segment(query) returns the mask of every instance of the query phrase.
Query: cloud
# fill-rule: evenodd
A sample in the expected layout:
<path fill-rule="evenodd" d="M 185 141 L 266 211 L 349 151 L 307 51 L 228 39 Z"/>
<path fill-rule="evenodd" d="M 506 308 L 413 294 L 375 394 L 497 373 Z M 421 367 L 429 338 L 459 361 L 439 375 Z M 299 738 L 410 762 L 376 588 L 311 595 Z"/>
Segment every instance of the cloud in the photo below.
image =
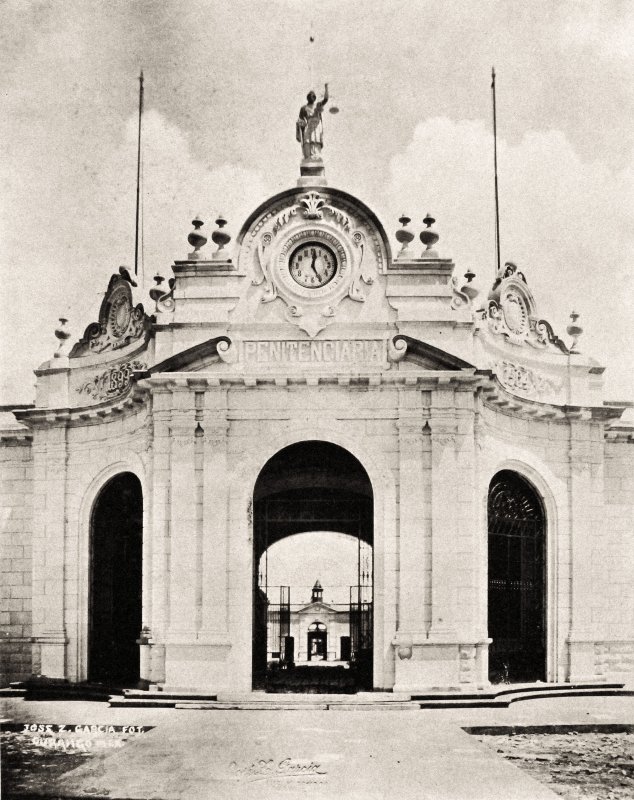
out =
<path fill-rule="evenodd" d="M 562 44 L 572 48 L 589 48 L 606 60 L 621 60 L 631 62 L 634 37 L 634 9 L 630 3 L 617 4 L 608 9 L 605 3 L 598 3 L 594 0 L 576 0 L 568 10 L 562 26 Z"/>
<path fill-rule="evenodd" d="M 616 172 L 600 161 L 583 161 L 561 130 L 529 131 L 517 144 L 499 140 L 498 145 L 502 261 L 511 260 L 521 265 L 535 294 L 540 311 L 562 335 L 572 308 L 580 312 L 585 330 L 581 348 L 609 365 L 606 384 L 609 396 L 634 397 L 634 376 L 631 365 L 632 330 L 629 318 L 634 294 L 630 268 L 634 241 L 629 217 L 634 206 L 632 166 Z M 386 219 L 393 219 L 405 210 L 420 230 L 422 217 L 428 210 L 437 220 L 440 254 L 453 256 L 459 272 L 474 269 L 481 287 L 488 287 L 494 275 L 495 253 L 492 135 L 482 120 L 452 120 L 442 117 L 419 123 L 407 148 L 391 159 L 389 184 L 384 201 Z"/>
<path fill-rule="evenodd" d="M 5 233 L 2 254 L 5 272 L 21 276 L 13 288 L 13 300 L 1 322 L 3 341 L 10 341 L 11 331 L 20 330 L 22 338 L 18 349 L 2 351 L 1 402 L 29 401 L 33 382 L 32 370 L 52 355 L 57 345 L 52 333 L 59 315 L 68 316 L 74 339 L 79 338 L 87 324 L 95 319 L 108 278 L 121 264 L 134 265 L 134 241 L 137 119 L 132 115 L 112 148 L 86 160 L 77 154 L 57 152 L 58 160 L 54 163 L 35 156 L 47 152 L 47 129 L 31 130 L 32 143 L 20 163 L 2 163 L 2 184 L 11 188 L 12 204 L 4 212 Z M 144 115 L 143 259 L 145 264 L 145 285 L 135 290 L 135 301 L 150 305 L 147 290 L 156 271 L 170 276 L 173 260 L 185 258 L 191 249 L 187 242 L 193 216 L 200 215 L 205 223 L 204 230 L 210 238 L 218 211 L 225 213 L 234 238 L 251 208 L 271 191 L 261 173 L 229 162 L 212 167 L 199 159 L 179 126 L 154 109 Z M 211 239 L 205 249 L 211 254 L 214 247 Z M 20 191 L 20 186 L 29 187 L 29 192 Z"/>

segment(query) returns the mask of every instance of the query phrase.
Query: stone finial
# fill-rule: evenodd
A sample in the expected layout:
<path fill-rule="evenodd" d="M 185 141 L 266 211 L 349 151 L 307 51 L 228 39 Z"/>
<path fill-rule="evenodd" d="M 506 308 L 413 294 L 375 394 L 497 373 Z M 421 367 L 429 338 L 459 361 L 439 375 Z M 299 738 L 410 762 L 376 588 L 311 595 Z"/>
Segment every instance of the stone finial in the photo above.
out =
<path fill-rule="evenodd" d="M 201 258 L 199 251 L 207 242 L 207 237 L 199 230 L 205 223 L 197 216 L 192 222 L 194 230 L 189 233 L 188 238 L 188 242 L 194 249 L 188 256 L 189 260 L 197 260 Z"/>
<path fill-rule="evenodd" d="M 158 302 L 165 292 L 164 288 L 160 286 L 164 282 L 165 278 L 158 273 L 153 277 L 153 279 L 156 285 L 149 289 L 149 294 L 151 298 L 155 303 L 156 309 L 158 312 Z"/>
<path fill-rule="evenodd" d="M 57 350 L 54 354 L 55 359 L 67 356 L 66 347 L 68 341 L 71 336 L 71 331 L 67 328 L 68 319 L 60 316 L 59 321 L 59 326 L 55 328 L 54 334 L 60 343 Z"/>
<path fill-rule="evenodd" d="M 402 228 L 397 230 L 395 235 L 397 240 L 401 245 L 401 249 L 396 257 L 400 259 L 410 257 L 411 251 L 409 246 L 416 235 L 407 227 L 412 219 L 404 214 L 398 219 L 402 226 Z"/>
<path fill-rule="evenodd" d="M 434 247 L 434 245 L 439 241 L 439 235 L 432 227 L 436 220 L 428 213 L 423 221 L 426 227 L 426 228 L 421 231 L 420 236 L 421 242 L 425 245 L 425 249 L 422 254 L 421 258 L 438 258 L 438 254 Z"/>
<path fill-rule="evenodd" d="M 231 240 L 231 234 L 223 228 L 227 225 L 227 221 L 221 213 L 215 221 L 215 222 L 219 229 L 213 231 L 211 238 L 218 247 L 217 251 L 213 255 L 214 260 L 226 260 L 226 252 L 223 252 L 225 247 Z"/>
<path fill-rule="evenodd" d="M 570 315 L 571 322 L 567 327 L 567 333 L 573 338 L 569 349 L 571 353 L 576 351 L 578 341 L 583 332 L 583 327 L 576 322 L 579 318 L 579 313 L 572 311 Z"/>
<path fill-rule="evenodd" d="M 163 287 L 164 277 L 157 273 L 153 279 L 156 285 L 150 288 L 149 295 L 155 303 L 155 312 L 160 313 L 166 311 L 172 311 L 174 308 L 173 294 L 175 279 L 168 280 L 168 288 Z"/>

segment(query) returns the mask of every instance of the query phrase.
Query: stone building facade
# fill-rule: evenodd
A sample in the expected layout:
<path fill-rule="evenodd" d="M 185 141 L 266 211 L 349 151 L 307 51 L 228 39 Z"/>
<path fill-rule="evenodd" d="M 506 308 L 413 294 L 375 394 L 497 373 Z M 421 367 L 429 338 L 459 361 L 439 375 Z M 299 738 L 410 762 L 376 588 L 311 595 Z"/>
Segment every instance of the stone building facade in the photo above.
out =
<path fill-rule="evenodd" d="M 605 402 L 601 366 L 577 351 L 574 319 L 566 344 L 539 315 L 527 272 L 505 264 L 488 294 L 480 296 L 451 260 L 438 256 L 433 220 L 428 217 L 418 245 L 405 217 L 394 243 L 372 211 L 358 199 L 306 174 L 297 186 L 268 199 L 247 218 L 234 243 L 221 219 L 208 246 L 197 220 L 188 258 L 175 261 L 169 286 L 156 283 L 148 312 L 133 298 L 134 284 L 124 269 L 110 279 L 97 320 L 73 346 L 62 324 L 56 356 L 38 368 L 36 402 L 2 414 L 2 666 L 4 682 L 39 675 L 76 682 L 92 680 L 217 692 L 253 690 L 258 632 L 258 563 L 266 546 L 298 530 L 330 529 L 360 537 L 368 557 L 362 606 L 370 622 L 358 651 L 367 655 L 371 688 L 417 693 L 433 687 L 476 689 L 495 681 L 631 681 L 634 673 L 634 485 L 633 428 L 620 420 L 626 405 Z"/>

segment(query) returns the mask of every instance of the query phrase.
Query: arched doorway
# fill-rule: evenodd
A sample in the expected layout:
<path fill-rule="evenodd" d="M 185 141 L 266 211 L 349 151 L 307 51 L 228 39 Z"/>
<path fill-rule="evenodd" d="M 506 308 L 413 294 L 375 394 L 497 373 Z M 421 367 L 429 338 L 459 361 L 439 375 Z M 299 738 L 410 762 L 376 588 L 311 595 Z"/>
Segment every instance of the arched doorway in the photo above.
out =
<path fill-rule="evenodd" d="M 307 636 L 307 646 L 308 660 L 327 660 L 328 655 L 327 627 L 323 622 L 315 621 L 309 625 Z"/>
<path fill-rule="evenodd" d="M 523 476 L 505 469 L 496 474 L 490 483 L 488 499 L 488 634 L 492 641 L 489 653 L 489 678 L 493 683 L 506 682 L 513 683 L 545 680 L 546 671 L 545 588 L 545 515 L 542 502 L 533 486 Z"/>
<path fill-rule="evenodd" d="M 121 473 L 110 480 L 101 490 L 95 502 L 91 516 L 90 549 L 89 637 L 88 648 L 88 679 L 109 684 L 134 685 L 139 681 L 139 648 L 136 641 L 139 637 L 142 623 L 142 540 L 143 506 L 142 491 L 139 479 L 133 473 Z"/>
<path fill-rule="evenodd" d="M 353 691 L 372 688 L 373 592 L 373 493 L 368 475 L 358 460 L 342 447 L 322 441 L 305 441 L 284 448 L 267 462 L 259 474 L 254 491 L 253 654 L 253 687 L 273 691 L 318 691 Z M 345 615 L 339 614 L 339 618 L 349 620 L 346 635 L 349 640 L 346 663 L 326 670 L 312 661 L 309 666 L 296 664 L 295 659 L 306 653 L 306 640 L 295 641 L 291 633 L 299 598 L 292 597 L 292 585 L 270 585 L 268 574 L 268 554 L 271 546 L 289 537 L 318 531 L 345 534 L 356 541 L 356 571 L 351 585 L 347 586 Z M 326 648 L 327 633 L 317 630 L 310 632 L 310 647 Z M 310 562 L 310 552 L 306 552 L 307 566 Z M 328 576 L 320 575 L 327 585 Z"/>

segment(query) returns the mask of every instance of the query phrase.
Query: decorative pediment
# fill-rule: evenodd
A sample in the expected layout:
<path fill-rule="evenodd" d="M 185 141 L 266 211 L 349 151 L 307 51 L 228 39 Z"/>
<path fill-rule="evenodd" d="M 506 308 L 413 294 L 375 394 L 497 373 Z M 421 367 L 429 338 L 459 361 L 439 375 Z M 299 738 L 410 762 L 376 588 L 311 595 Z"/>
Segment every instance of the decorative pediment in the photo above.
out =
<path fill-rule="evenodd" d="M 569 350 L 563 341 L 556 336 L 550 323 L 539 317 L 533 295 L 529 289 L 524 274 L 512 262 L 507 262 L 498 275 L 489 294 L 489 303 L 485 313 L 490 331 L 517 345 L 527 345 L 539 349 L 553 349 L 567 354 Z"/>
<path fill-rule="evenodd" d="M 258 210 L 247 222 L 240 236 L 239 271 L 250 275 L 252 286 L 258 287 L 260 303 L 267 304 L 276 301 L 283 310 L 284 319 L 293 324 L 313 338 L 340 315 L 347 302 L 364 303 L 368 298 L 370 288 L 388 261 L 388 250 L 382 229 L 364 206 L 343 193 L 326 188 L 308 191 L 294 190 L 280 195 Z"/>
<path fill-rule="evenodd" d="M 322 373 L 329 368 L 338 373 L 346 369 L 356 372 L 360 369 L 376 372 L 388 371 L 398 362 L 405 359 L 426 370 L 441 371 L 476 370 L 473 365 L 434 346 L 405 335 L 393 337 L 365 339 L 327 338 L 314 340 L 302 339 L 268 339 L 254 340 L 220 336 L 194 346 L 161 362 L 150 369 L 149 374 L 172 372 L 189 372 L 200 371 L 220 363 L 231 365 L 237 372 L 264 371 L 311 371 L 315 369 Z"/>
<path fill-rule="evenodd" d="M 88 325 L 82 337 L 74 346 L 69 355 L 70 359 L 90 354 L 97 354 L 126 347 L 133 342 L 149 336 L 152 320 L 146 315 L 142 304 L 133 305 L 131 286 L 136 286 L 126 267 L 120 267 L 119 274 L 112 275 L 99 311 L 98 321 Z"/>
<path fill-rule="evenodd" d="M 312 602 L 299 609 L 297 613 L 304 615 L 312 614 L 316 615 L 323 614 L 330 614 L 328 615 L 336 614 L 341 612 L 321 600 L 316 602 Z"/>

